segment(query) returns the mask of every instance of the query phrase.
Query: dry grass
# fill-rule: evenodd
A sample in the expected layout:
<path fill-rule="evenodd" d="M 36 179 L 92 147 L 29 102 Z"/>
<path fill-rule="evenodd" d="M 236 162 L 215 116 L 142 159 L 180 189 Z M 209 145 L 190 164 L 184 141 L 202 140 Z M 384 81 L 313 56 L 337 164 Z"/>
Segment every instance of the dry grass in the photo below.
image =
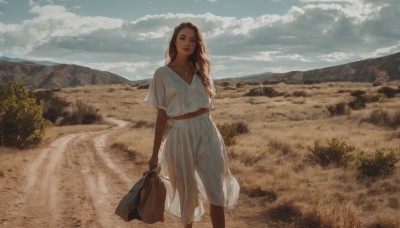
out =
<path fill-rule="evenodd" d="M 0 178 L 7 176 L 7 173 L 13 171 L 22 167 L 24 162 L 26 162 L 21 154 L 25 152 L 24 150 L 20 151 L 21 150 L 6 148 L 0 147 Z"/>
<path fill-rule="evenodd" d="M 240 88 L 233 87 L 229 89 L 218 86 L 212 116 L 216 123 L 234 123 L 242 120 L 249 127 L 249 133 L 235 137 L 236 144 L 229 147 L 228 152 L 230 168 L 240 183 L 243 197 L 249 196 L 255 202 L 265 205 L 266 216 L 279 216 L 282 211 L 290 211 L 296 216 L 282 219 L 288 224 L 303 218 L 302 222 L 329 224 L 333 227 L 376 227 L 380 224 L 384 227 L 398 227 L 400 223 L 400 172 L 398 163 L 394 174 L 388 177 L 370 178 L 361 176 L 353 164 L 346 167 L 321 167 L 308 159 L 309 149 L 317 141 L 323 142 L 328 139 L 337 138 L 356 148 L 355 156 L 360 150 L 370 154 L 377 148 L 399 148 L 400 142 L 399 129 L 392 129 L 376 126 L 366 121 L 373 110 L 379 109 L 393 111 L 400 107 L 400 96 L 390 99 L 383 97 L 377 102 L 367 103 L 365 109 L 351 111 L 349 115 L 331 117 L 325 107 L 342 102 L 347 103 L 352 100 L 351 91 L 361 90 L 372 96 L 377 94 L 378 87 L 374 87 L 368 83 L 324 83 L 312 85 L 287 85 L 283 84 L 269 85 L 280 93 L 289 95 L 271 98 L 265 97 L 248 97 L 242 96 L 255 86 L 244 85 Z M 81 99 L 97 108 L 102 115 L 128 120 L 132 124 L 124 132 L 110 137 L 108 142 L 115 152 L 127 153 L 127 161 L 145 167 L 152 150 L 156 110 L 143 102 L 147 90 L 127 85 L 113 85 L 111 86 L 98 86 L 63 89 L 60 95 L 70 101 Z M 299 97 L 290 95 L 298 90 L 307 95 Z"/>

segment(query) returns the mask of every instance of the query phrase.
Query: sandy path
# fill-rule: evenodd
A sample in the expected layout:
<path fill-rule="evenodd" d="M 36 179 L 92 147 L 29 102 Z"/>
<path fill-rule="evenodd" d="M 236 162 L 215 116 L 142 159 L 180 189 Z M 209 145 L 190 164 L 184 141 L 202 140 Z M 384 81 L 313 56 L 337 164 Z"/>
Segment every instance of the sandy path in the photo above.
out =
<path fill-rule="evenodd" d="M 111 119 L 117 126 L 109 130 L 95 132 L 66 135 L 55 140 L 50 146 L 39 151 L 35 157 L 28 161 L 21 175 L 11 177 L 5 182 L 7 186 L 2 190 L 0 198 L 1 202 L 0 210 L 1 214 L 0 227 L 182 227 L 178 218 L 166 213 L 164 223 L 157 223 L 149 226 L 138 221 L 127 223 L 114 214 L 115 209 L 120 199 L 143 172 L 142 168 L 133 168 L 131 164 L 109 153 L 106 146 L 107 136 L 125 127 L 127 123 L 121 120 Z M 241 213 L 239 210 L 227 211 L 227 227 L 266 227 L 265 225 L 261 226 L 254 221 L 254 209 L 260 205 L 250 205 L 249 199 L 241 199 L 238 206 L 243 205 Z M 201 222 L 195 223 L 195 227 L 211 227 L 211 222 L 207 211 Z"/>

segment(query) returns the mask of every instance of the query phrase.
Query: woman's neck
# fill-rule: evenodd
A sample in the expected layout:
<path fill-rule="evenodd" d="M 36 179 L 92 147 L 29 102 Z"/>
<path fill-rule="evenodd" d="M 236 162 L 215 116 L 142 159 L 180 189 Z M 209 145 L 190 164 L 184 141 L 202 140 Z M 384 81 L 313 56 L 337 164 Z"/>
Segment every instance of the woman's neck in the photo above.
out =
<path fill-rule="evenodd" d="M 184 66 L 191 65 L 191 64 L 187 56 L 180 55 L 178 54 L 175 59 L 171 63 L 174 65 L 180 66 Z"/>

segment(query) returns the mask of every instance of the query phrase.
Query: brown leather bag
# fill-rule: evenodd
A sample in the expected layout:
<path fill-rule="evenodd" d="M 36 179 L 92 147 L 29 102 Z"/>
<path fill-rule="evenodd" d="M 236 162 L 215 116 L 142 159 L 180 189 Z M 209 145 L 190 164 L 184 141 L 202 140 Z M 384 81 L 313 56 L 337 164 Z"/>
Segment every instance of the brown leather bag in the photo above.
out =
<path fill-rule="evenodd" d="M 160 177 L 156 174 L 153 174 L 149 179 L 147 183 L 140 192 L 140 200 L 138 208 L 138 212 L 143 222 L 150 224 L 160 221 L 160 222 L 164 222 L 164 213 L 166 194 L 166 188 Z"/>
<path fill-rule="evenodd" d="M 164 212 L 166 193 L 166 189 L 164 184 L 161 180 L 158 174 L 160 170 L 152 170 L 145 172 L 143 177 L 138 181 L 134 185 L 126 195 L 122 198 L 117 207 L 115 213 L 127 222 L 136 219 L 141 220 L 146 223 L 152 224 L 158 221 L 164 221 Z"/>

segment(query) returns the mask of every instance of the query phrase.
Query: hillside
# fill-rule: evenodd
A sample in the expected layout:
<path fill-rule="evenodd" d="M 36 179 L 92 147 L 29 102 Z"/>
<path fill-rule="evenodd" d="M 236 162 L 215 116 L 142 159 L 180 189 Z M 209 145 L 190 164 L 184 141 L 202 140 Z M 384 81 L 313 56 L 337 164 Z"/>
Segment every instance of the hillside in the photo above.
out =
<path fill-rule="evenodd" d="M 250 78 L 243 78 L 239 80 L 244 81 L 257 82 L 262 83 L 262 82 L 269 83 L 283 81 L 295 84 L 307 81 L 312 82 L 330 82 L 334 81 L 351 82 L 371 82 L 378 81 L 382 82 L 389 81 L 400 80 L 400 53 L 396 53 L 391 55 L 372 59 L 368 59 L 350 63 L 341 65 L 305 71 L 293 71 L 285 73 L 269 73 L 261 74 L 258 76 Z"/>
<path fill-rule="evenodd" d="M 27 62 L 14 62 L 0 61 L 0 85 L 6 84 L 12 81 L 18 81 L 30 88 L 37 88 L 52 89 L 72 87 L 86 85 L 93 85 L 116 84 L 127 83 L 131 81 L 118 75 L 108 72 L 95 70 L 90 68 L 76 65 L 62 64 L 48 66 Z"/>

